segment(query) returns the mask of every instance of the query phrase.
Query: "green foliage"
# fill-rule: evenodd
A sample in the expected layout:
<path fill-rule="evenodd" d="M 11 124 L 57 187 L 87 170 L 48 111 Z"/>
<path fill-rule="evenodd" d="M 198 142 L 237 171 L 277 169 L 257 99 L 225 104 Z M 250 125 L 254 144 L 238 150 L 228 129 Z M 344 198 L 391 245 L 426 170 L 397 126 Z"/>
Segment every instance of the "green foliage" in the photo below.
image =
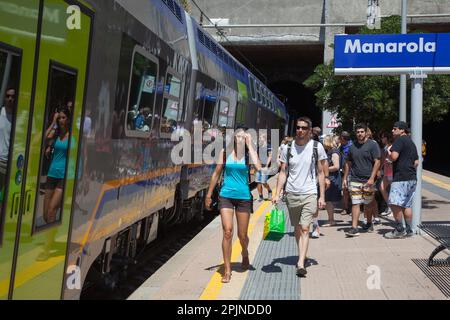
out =
<path fill-rule="evenodd" d="M 390 130 L 394 122 L 398 120 L 399 98 L 399 76 L 334 76 L 333 61 L 328 64 L 322 64 L 317 66 L 313 74 L 302 84 L 315 91 L 316 105 L 322 109 L 337 114 L 343 125 L 339 130 L 352 130 L 354 123 L 363 122 L 368 124 L 371 129 L 377 132 L 381 130 Z M 444 75 L 434 75 L 428 77 L 424 82 L 424 89 L 423 118 L 425 123 L 442 121 L 449 110 L 450 102 L 450 76 Z M 360 33 L 364 34 L 385 33 L 401 33 L 401 20 L 399 16 L 391 16 L 382 20 L 381 29 L 369 29 L 365 27 L 361 28 Z M 410 85 L 409 80 L 407 95 L 409 100 Z"/>
<path fill-rule="evenodd" d="M 183 9 L 189 13 L 191 13 L 191 8 L 190 1 L 188 0 L 180 0 L 181 5 L 185 8 Z"/>

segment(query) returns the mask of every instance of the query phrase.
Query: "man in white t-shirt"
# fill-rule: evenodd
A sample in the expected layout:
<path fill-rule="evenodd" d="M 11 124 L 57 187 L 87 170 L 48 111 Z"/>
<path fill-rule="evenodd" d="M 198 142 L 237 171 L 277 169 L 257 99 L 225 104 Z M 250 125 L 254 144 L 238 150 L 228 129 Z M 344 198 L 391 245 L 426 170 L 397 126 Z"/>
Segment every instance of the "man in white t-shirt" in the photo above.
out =
<path fill-rule="evenodd" d="M 290 220 L 295 229 L 295 235 L 299 252 L 299 256 L 296 275 L 300 277 L 305 277 L 307 272 L 304 264 L 308 247 L 310 225 L 318 205 L 320 209 L 325 207 L 325 177 L 323 168 L 327 159 L 327 155 L 321 143 L 311 139 L 311 131 L 312 123 L 310 119 L 306 117 L 301 117 L 296 122 L 296 139 L 282 148 L 280 160 L 281 164 L 281 168 L 277 183 L 276 194 L 273 199 L 274 204 L 278 202 L 280 193 L 286 182 L 286 203 L 288 208 Z M 320 192 L 320 198 L 317 200 L 318 194 L 317 182 L 319 184 Z"/>

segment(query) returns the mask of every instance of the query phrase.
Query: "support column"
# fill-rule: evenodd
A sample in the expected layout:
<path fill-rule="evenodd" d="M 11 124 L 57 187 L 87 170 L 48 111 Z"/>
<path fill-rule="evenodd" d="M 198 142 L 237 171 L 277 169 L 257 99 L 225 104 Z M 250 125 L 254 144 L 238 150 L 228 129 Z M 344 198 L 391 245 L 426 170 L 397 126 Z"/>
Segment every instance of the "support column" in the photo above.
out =
<path fill-rule="evenodd" d="M 412 224 L 412 229 L 417 235 L 420 231 L 417 227 L 421 222 L 422 198 L 422 155 L 421 148 L 422 144 L 423 104 L 423 81 L 426 75 L 421 71 L 411 75 L 411 126 L 412 140 L 416 146 L 419 158 L 419 165 L 417 168 L 417 185 L 415 194 L 413 200 L 413 204 L 412 211 L 413 215 Z"/>
<path fill-rule="evenodd" d="M 399 120 L 402 121 L 407 121 L 407 116 L 406 95 L 406 75 L 401 75 L 400 78 L 400 97 L 399 116 Z M 401 33 L 406 35 L 407 31 L 407 11 L 408 1 L 406 0 L 402 0 L 401 14 L 402 18 L 401 23 Z"/>

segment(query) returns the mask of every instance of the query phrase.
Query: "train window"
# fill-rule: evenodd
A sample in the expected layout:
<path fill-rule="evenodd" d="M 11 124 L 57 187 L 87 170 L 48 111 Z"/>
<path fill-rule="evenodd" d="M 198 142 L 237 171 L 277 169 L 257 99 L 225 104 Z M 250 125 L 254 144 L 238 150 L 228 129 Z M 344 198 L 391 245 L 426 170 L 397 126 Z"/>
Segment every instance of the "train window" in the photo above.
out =
<path fill-rule="evenodd" d="M 72 116 L 75 105 L 75 96 L 77 76 L 77 71 L 52 61 L 50 63 L 44 122 L 43 120 L 43 134 L 40 157 L 41 156 L 39 176 L 39 192 L 37 192 L 35 202 L 34 225 L 34 230 L 60 223 L 62 217 L 64 193 L 68 170 L 73 176 L 74 166 L 68 166 L 69 149 L 76 146 L 71 134 L 72 122 Z"/>
<path fill-rule="evenodd" d="M 229 109 L 229 102 L 221 99 L 219 101 L 219 106 L 218 125 L 220 127 L 225 127 L 226 129 L 228 122 Z"/>
<path fill-rule="evenodd" d="M 8 197 L 9 173 L 12 157 L 12 144 L 14 133 L 17 104 L 19 80 L 20 68 L 20 55 L 14 53 L 3 51 L 0 49 L 0 126 L 0 245 L 1 247 L 5 222 L 7 201 Z M 10 211 L 15 210 L 14 206 Z M 19 201 L 16 201 L 16 207 Z"/>
<path fill-rule="evenodd" d="M 255 83 L 255 80 L 249 75 L 250 91 L 252 99 L 252 100 L 256 101 Z"/>
<path fill-rule="evenodd" d="M 129 83 L 129 93 L 127 105 L 127 110 L 125 132 L 127 136 L 136 137 L 149 137 L 153 124 L 156 93 L 156 80 L 158 77 L 158 59 L 146 52 L 143 48 L 136 46 L 134 50 L 131 73 Z"/>
<path fill-rule="evenodd" d="M 193 121 L 193 125 L 195 126 L 201 123 L 203 107 L 203 101 L 201 98 L 202 84 L 198 82 L 196 84 L 196 90 L 194 103 L 193 114 L 193 118 L 192 116 Z"/>
<path fill-rule="evenodd" d="M 160 130 L 162 134 L 171 134 L 180 125 L 180 121 L 182 116 L 182 111 L 180 107 L 180 100 L 182 84 L 181 76 L 176 75 L 172 74 L 174 71 L 167 72 L 164 90 L 164 97 L 162 115 L 161 119 Z"/>
<path fill-rule="evenodd" d="M 206 130 L 212 128 L 215 123 L 216 109 L 217 104 L 216 103 L 217 98 L 214 95 L 210 94 L 205 94 L 204 99 L 203 120 L 203 128 Z"/>
<path fill-rule="evenodd" d="M 236 104 L 230 104 L 229 109 L 228 116 L 228 120 L 227 127 L 229 128 L 233 128 L 234 126 L 236 114 L 237 101 Z"/>
<path fill-rule="evenodd" d="M 245 113 L 246 109 L 244 104 L 242 102 L 238 102 L 236 114 L 236 124 L 239 125 L 244 125 L 245 123 Z"/>

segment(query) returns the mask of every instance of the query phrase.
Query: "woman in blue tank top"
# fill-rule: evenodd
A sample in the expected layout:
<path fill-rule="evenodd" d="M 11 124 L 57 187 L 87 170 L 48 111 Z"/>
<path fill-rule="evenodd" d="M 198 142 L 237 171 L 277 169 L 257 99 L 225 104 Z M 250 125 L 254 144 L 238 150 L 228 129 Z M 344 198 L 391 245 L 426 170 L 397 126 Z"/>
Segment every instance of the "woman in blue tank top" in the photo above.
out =
<path fill-rule="evenodd" d="M 251 135 L 247 133 L 242 128 L 236 130 L 232 142 L 227 146 L 226 150 L 222 149 L 214 172 L 212 176 L 205 202 L 206 208 L 210 210 L 212 201 L 212 193 L 223 171 L 223 183 L 219 195 L 219 208 L 222 222 L 223 234 L 222 248 L 224 261 L 224 274 L 222 278 L 222 283 L 228 283 L 231 278 L 231 261 L 233 229 L 233 217 L 235 211 L 237 220 L 238 234 L 242 249 L 242 268 L 246 269 L 250 266 L 248 255 L 248 245 L 249 241 L 247 231 L 251 212 L 253 211 L 253 203 L 249 185 L 249 159 L 258 171 L 262 168 L 254 147 L 252 143 Z"/>
<path fill-rule="evenodd" d="M 44 219 L 47 224 L 55 222 L 57 213 L 62 204 L 63 191 L 66 169 L 68 150 L 69 146 L 70 126 L 70 112 L 66 107 L 59 112 L 56 122 L 57 127 L 55 131 L 48 130 L 46 136 L 46 140 L 54 140 L 53 147 L 53 154 L 47 177 L 46 188 L 44 202 Z"/>

